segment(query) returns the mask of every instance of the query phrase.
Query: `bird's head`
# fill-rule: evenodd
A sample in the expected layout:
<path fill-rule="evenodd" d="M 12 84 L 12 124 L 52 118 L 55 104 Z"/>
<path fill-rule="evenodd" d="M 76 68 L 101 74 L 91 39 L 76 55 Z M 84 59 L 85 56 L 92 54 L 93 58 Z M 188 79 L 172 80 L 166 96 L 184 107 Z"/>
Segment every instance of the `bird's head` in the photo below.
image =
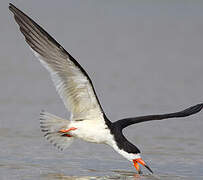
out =
<path fill-rule="evenodd" d="M 152 174 L 153 172 L 149 166 L 144 162 L 144 159 L 143 161 L 141 157 L 137 158 L 132 160 L 134 165 L 134 166 L 139 174 L 143 173 L 142 172 L 139 166 L 139 164 L 144 165 L 142 166 L 146 167 Z"/>
<path fill-rule="evenodd" d="M 140 151 L 137 147 L 126 139 L 122 132 L 122 129 L 119 123 L 114 123 L 114 128 L 110 129 L 112 130 L 112 134 L 114 135 L 114 139 L 116 143 L 113 146 L 113 147 L 117 152 L 130 161 L 133 162 L 134 166 L 139 174 L 141 174 L 142 173 L 139 165 L 140 164 L 147 168 L 152 174 L 154 172 L 151 169 L 142 159 L 140 155 L 141 152 Z M 118 120 L 117 122 L 119 122 Z"/>

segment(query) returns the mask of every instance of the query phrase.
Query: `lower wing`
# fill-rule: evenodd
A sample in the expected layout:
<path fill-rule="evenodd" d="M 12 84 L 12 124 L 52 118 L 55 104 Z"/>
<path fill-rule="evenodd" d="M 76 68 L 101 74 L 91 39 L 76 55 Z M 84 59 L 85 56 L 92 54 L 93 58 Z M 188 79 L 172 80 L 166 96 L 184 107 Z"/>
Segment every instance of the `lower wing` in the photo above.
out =
<path fill-rule="evenodd" d="M 161 120 L 171 118 L 176 118 L 189 116 L 194 114 L 197 113 L 202 110 L 203 106 L 203 103 L 193 106 L 188 108 L 184 110 L 177 112 L 165 114 L 154 115 L 150 115 L 137 117 L 128 118 L 117 121 L 114 123 L 116 124 L 123 129 L 124 128 L 133 124 L 149 121 L 156 120 Z"/>

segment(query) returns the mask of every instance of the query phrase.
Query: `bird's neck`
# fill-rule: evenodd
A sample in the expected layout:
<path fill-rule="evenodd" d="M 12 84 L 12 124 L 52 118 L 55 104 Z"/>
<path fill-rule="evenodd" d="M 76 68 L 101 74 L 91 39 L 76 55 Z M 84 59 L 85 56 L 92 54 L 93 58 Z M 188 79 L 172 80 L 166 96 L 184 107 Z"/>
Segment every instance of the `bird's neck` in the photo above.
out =
<path fill-rule="evenodd" d="M 110 127 L 111 133 L 112 134 L 117 147 L 122 150 L 126 151 L 128 153 L 132 153 L 136 154 L 140 153 L 140 151 L 137 147 L 127 140 L 125 136 L 124 136 L 122 132 L 122 128 L 118 127 L 120 126 L 115 126 L 115 125 L 113 122 Z"/>

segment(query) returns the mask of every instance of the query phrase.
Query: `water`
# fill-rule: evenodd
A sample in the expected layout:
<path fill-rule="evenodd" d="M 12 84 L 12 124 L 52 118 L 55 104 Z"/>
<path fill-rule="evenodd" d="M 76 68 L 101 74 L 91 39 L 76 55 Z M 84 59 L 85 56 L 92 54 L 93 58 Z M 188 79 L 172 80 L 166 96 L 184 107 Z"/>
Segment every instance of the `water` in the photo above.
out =
<path fill-rule="evenodd" d="M 93 82 L 102 105 L 108 117 L 113 121 L 124 117 L 177 111 L 202 101 L 203 83 L 203 50 L 203 3 L 199 1 L 140 1 L 91 1 L 73 0 L 67 1 L 63 0 L 59 3 L 50 1 L 16 1 L 14 4 L 26 12 L 45 28 L 52 35 L 74 56 L 87 71 Z M 187 118 L 166 120 L 162 122 L 149 122 L 129 127 L 124 132 L 128 139 L 139 147 L 142 152 L 142 157 L 148 163 L 155 173 L 151 175 L 143 168 L 144 175 L 140 176 L 136 174 L 132 164 L 117 154 L 108 146 L 88 143 L 76 140 L 73 145 L 61 153 L 44 139 L 39 128 L 39 113 L 42 109 L 62 117 L 68 117 L 68 113 L 56 93 L 48 74 L 35 58 L 25 44 L 24 40 L 7 8 L 9 2 L 1 1 L 0 6 L 1 37 L 0 70 L 1 91 L 0 98 L 0 179 L 4 180 L 11 179 L 116 179 L 140 179 L 145 180 L 166 179 L 203 179 L 203 137 L 203 112 Z"/>

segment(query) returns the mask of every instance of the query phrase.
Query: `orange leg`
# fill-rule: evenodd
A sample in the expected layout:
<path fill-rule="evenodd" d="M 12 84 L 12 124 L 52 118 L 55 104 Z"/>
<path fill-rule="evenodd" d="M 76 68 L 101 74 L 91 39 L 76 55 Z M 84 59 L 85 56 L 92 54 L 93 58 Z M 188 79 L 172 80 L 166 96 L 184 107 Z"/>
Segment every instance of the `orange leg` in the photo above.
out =
<path fill-rule="evenodd" d="M 69 134 L 65 134 L 62 136 L 73 137 Z"/>
<path fill-rule="evenodd" d="M 58 131 L 61 133 L 66 133 L 73 130 L 76 130 L 78 128 L 72 127 L 68 129 L 62 129 Z"/>

